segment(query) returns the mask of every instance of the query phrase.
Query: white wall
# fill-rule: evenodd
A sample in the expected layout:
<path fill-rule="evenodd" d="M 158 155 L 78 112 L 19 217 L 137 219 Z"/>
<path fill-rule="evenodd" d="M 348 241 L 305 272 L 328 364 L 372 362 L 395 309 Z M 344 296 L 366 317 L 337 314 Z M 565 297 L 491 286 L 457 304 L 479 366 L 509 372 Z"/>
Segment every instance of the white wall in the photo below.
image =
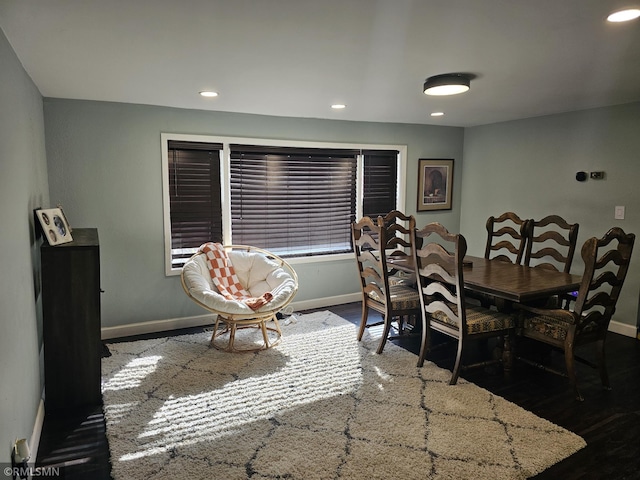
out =
<path fill-rule="evenodd" d="M 459 227 L 460 184 L 462 165 L 463 132 L 461 128 L 289 118 L 74 100 L 44 99 L 44 105 L 51 200 L 53 204 L 61 202 L 72 227 L 97 227 L 101 244 L 102 296 L 102 325 L 108 327 L 193 316 L 206 313 L 186 297 L 176 276 L 166 277 L 164 271 L 164 253 L 160 133 L 175 133 L 334 142 L 407 145 L 408 161 L 406 211 L 415 214 L 418 158 L 455 158 L 453 210 L 417 214 L 419 224 L 437 220 L 454 230 Z M 360 292 L 354 260 L 296 265 L 301 285 L 295 301 L 299 302 Z"/>
<path fill-rule="evenodd" d="M 509 122 L 466 129 L 464 145 L 464 168 L 462 182 L 461 232 L 467 237 L 470 253 L 482 255 L 486 234 L 484 225 L 488 216 L 512 210 L 524 218 L 541 218 L 549 214 L 558 214 L 570 222 L 580 224 L 577 249 L 571 273 L 582 273 L 583 266 L 579 250 L 586 239 L 593 236 L 602 237 L 610 227 L 618 226 L 629 232 L 640 234 L 640 190 L 637 184 L 640 177 L 640 103 L 631 104 Z M 640 243 L 633 253 L 631 266 L 613 319 L 628 326 L 631 331 L 637 322 L 640 285 Z M 577 182 L 574 175 L 579 171 L 605 171 L 605 179 Z M 614 220 L 614 209 L 617 204 L 627 207 L 625 220 Z"/>
<path fill-rule="evenodd" d="M 0 29 L 0 205 L 0 263 L 2 267 L 0 275 L 0 443 L 0 463 L 9 462 L 11 448 L 16 438 L 31 438 L 40 401 L 43 383 L 41 367 L 42 323 L 39 276 L 39 245 L 34 238 L 33 209 L 48 203 L 47 169 L 45 156 L 44 125 L 41 95 L 20 64 L 4 35 Z"/>

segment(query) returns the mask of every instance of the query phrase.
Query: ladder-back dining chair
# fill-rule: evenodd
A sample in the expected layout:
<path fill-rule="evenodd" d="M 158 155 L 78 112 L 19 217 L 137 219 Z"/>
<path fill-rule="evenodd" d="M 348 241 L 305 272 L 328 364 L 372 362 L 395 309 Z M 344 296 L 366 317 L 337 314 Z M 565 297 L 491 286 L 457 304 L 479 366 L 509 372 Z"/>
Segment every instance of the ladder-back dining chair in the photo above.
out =
<path fill-rule="evenodd" d="M 521 264 L 526 250 L 527 240 L 530 233 L 530 226 L 531 220 L 526 219 L 522 219 L 516 214 L 512 212 L 506 212 L 497 217 L 491 216 L 486 221 L 487 238 L 484 256 L 487 259 L 493 259 L 517 264 Z M 474 292 L 469 294 L 469 298 L 472 298 L 480 302 L 482 306 L 488 307 L 495 304 L 498 308 L 503 308 L 502 301 L 488 294 Z"/>
<path fill-rule="evenodd" d="M 512 212 L 506 212 L 497 217 L 490 216 L 486 222 L 487 238 L 484 257 L 488 259 L 494 259 L 508 261 L 515 264 L 521 264 L 524 256 L 529 228 L 530 220 L 522 219 L 516 214 Z"/>
<path fill-rule="evenodd" d="M 422 342 L 417 366 L 422 367 L 430 343 L 431 331 L 434 330 L 453 338 L 457 339 L 457 353 L 451 377 L 450 384 L 456 384 L 462 368 L 463 353 L 469 340 L 493 337 L 503 337 L 507 339 L 503 353 L 503 357 L 506 367 L 510 367 L 510 341 L 515 329 L 515 320 L 511 315 L 481 306 L 468 305 L 465 299 L 463 271 L 463 261 L 467 248 L 464 235 L 450 233 L 441 223 L 433 222 L 412 233 L 414 245 L 421 241 L 422 247 L 413 249 L 413 262 L 418 268 L 417 282 L 420 295 L 422 323 Z M 464 367 L 486 366 L 488 362 L 483 362 Z"/>
<path fill-rule="evenodd" d="M 524 264 L 538 268 L 544 268 L 569 273 L 572 265 L 578 237 L 579 224 L 575 223 L 571 224 L 561 217 L 556 215 L 550 215 L 538 220 L 530 220 Z M 560 306 L 564 305 L 568 308 L 570 302 L 575 301 L 575 294 L 569 293 L 544 300 L 551 305 Z"/>
<path fill-rule="evenodd" d="M 579 227 L 577 223 L 570 224 L 560 216 L 554 215 L 549 215 L 538 221 L 531 220 L 530 225 L 529 241 L 527 241 L 524 265 L 542 268 L 549 268 L 569 274 L 576 247 Z"/>
<path fill-rule="evenodd" d="M 598 360 L 598 365 L 586 361 L 591 367 L 599 367 L 602 384 L 606 389 L 610 388 L 609 380 L 605 362 L 605 341 L 609 324 L 613 315 L 629 266 L 635 238 L 635 234 L 626 234 L 620 227 L 613 227 L 600 239 L 593 237 L 587 240 L 582 247 L 581 254 L 585 267 L 573 310 L 558 308 L 548 309 L 522 305 L 517 306 L 521 312 L 519 330 L 522 336 L 546 343 L 564 352 L 567 375 L 575 393 L 576 398 L 582 402 L 583 398 L 578 388 L 575 364 L 575 349 L 586 344 L 595 344 Z M 563 375 L 563 373 L 528 361 L 549 371 Z"/>
<path fill-rule="evenodd" d="M 362 293 L 362 315 L 357 337 L 360 342 L 366 328 L 376 325 L 384 325 L 382 336 L 377 351 L 380 355 L 383 350 L 390 332 L 393 320 L 397 322 L 399 334 L 402 334 L 404 329 L 404 318 L 412 316 L 417 317 L 420 313 L 420 302 L 417 290 L 400 282 L 392 282 L 393 268 L 387 261 L 387 252 L 406 246 L 411 252 L 410 231 L 415 230 L 415 218 L 411 216 L 407 217 L 408 225 L 404 226 L 388 215 L 383 218 L 379 216 L 375 221 L 368 217 L 363 217 L 360 221 L 352 223 L 352 238 Z M 367 323 L 370 308 L 382 314 L 382 322 Z"/>

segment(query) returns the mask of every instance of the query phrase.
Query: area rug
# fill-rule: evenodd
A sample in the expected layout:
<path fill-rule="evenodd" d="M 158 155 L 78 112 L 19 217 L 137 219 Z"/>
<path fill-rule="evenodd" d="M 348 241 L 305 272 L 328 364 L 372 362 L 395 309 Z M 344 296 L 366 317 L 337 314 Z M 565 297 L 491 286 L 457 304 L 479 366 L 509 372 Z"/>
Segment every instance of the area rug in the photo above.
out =
<path fill-rule="evenodd" d="M 461 378 L 456 386 L 447 385 L 451 374 L 429 362 L 417 369 L 415 355 L 389 342 L 381 355 L 374 354 L 378 339 L 368 332 L 360 343 L 356 341 L 355 325 L 328 311 L 299 316 L 297 321 L 283 326 L 283 342 L 266 352 L 236 354 L 221 352 L 208 346 L 210 334 L 202 333 L 131 342 L 109 344 L 112 355 L 102 361 L 104 407 L 114 480 L 201 479 L 456 479 L 522 479 L 531 477 L 586 446 L 583 439 Z"/>

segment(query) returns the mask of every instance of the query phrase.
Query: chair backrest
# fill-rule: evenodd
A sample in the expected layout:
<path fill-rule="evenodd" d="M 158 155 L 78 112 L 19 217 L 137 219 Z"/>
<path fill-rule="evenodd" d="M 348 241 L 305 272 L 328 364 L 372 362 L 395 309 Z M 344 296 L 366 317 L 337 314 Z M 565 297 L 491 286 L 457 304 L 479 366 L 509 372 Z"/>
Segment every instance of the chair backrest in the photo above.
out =
<path fill-rule="evenodd" d="M 527 235 L 528 235 L 530 220 L 522 219 L 513 212 L 506 212 L 498 217 L 490 216 L 486 222 L 487 236 L 487 240 L 484 257 L 488 259 L 496 259 L 510 262 L 516 264 L 521 264 L 525 252 Z"/>
<path fill-rule="evenodd" d="M 451 234 L 444 226 L 437 222 L 433 222 L 412 233 L 415 238 L 415 245 L 422 241 L 422 246 L 413 249 L 413 259 L 417 269 L 417 283 L 423 310 L 432 314 L 439 311 L 444 313 L 448 318 L 456 322 L 461 333 L 466 332 L 466 318 L 464 306 L 464 298 L 463 261 L 467 248 L 466 239 L 460 234 Z M 455 312 L 451 307 L 455 305 Z"/>
<path fill-rule="evenodd" d="M 559 216 L 555 215 L 549 215 L 538 221 L 532 220 L 530 222 L 524 265 L 556 270 L 569 273 L 574 255 L 577 241 L 579 225 L 569 223 Z"/>
<path fill-rule="evenodd" d="M 635 234 L 626 234 L 620 227 L 613 227 L 600 239 L 594 237 L 590 238 L 584 243 L 581 253 L 585 267 L 582 280 L 575 303 L 574 312 L 580 320 L 577 327 L 578 333 L 584 332 L 597 334 L 606 332 L 609 323 L 615 312 L 615 308 L 627 273 L 635 239 Z"/>
<path fill-rule="evenodd" d="M 389 290 L 388 285 L 385 247 L 386 243 L 386 229 L 380 226 L 382 216 L 375 221 L 369 217 L 364 217 L 357 222 L 352 223 L 352 241 L 361 283 L 362 292 L 364 297 L 376 297 L 382 302 L 389 301 L 388 294 Z"/>
<path fill-rule="evenodd" d="M 415 217 L 407 216 L 395 210 L 384 217 L 378 217 L 375 221 L 369 217 L 363 217 L 360 221 L 352 223 L 352 240 L 361 282 L 363 294 L 369 297 L 378 298 L 383 302 L 390 304 L 389 278 L 393 269 L 387 261 L 388 255 L 394 253 L 406 254 L 400 248 L 407 247 L 411 252 L 411 232 L 415 230 Z M 403 225 L 397 220 L 408 221 L 407 226 Z"/>
<path fill-rule="evenodd" d="M 382 223 L 386 231 L 386 250 L 394 254 L 400 254 L 404 253 L 410 256 L 411 242 L 410 231 L 415 229 L 415 218 L 411 215 L 406 215 L 398 210 L 394 210 L 382 217 Z M 406 222 L 406 224 L 400 222 Z"/>

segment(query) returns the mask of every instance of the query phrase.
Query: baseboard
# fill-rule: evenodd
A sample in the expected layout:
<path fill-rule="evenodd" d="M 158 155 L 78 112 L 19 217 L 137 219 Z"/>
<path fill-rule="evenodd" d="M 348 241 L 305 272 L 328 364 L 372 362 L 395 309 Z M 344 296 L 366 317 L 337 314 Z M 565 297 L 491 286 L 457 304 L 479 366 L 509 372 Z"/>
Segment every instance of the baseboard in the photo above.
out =
<path fill-rule="evenodd" d="M 152 321 L 135 323 L 111 327 L 103 327 L 101 330 L 101 338 L 104 340 L 128 337 L 138 335 L 163 332 L 172 330 L 210 325 L 214 323 L 215 319 L 215 314 L 204 315 Z M 292 302 L 291 305 L 294 311 L 314 309 L 358 301 L 362 298 L 360 293 L 342 295 L 309 300 L 298 302 Z"/>
<path fill-rule="evenodd" d="M 309 310 L 344 304 L 348 303 L 357 302 L 362 299 L 362 294 L 359 292 L 355 293 L 342 295 L 309 300 L 297 302 L 293 302 L 291 305 L 295 311 Z"/>
<path fill-rule="evenodd" d="M 152 321 L 135 323 L 111 327 L 101 327 L 101 337 L 103 340 L 128 337 L 132 336 L 194 327 L 210 325 L 214 323 L 216 315 L 210 314 L 205 315 Z"/>
<path fill-rule="evenodd" d="M 44 422 L 45 416 L 44 400 L 41 398 L 38 408 L 31 437 L 29 443 L 29 447 L 31 454 L 29 463 L 35 464 L 37 457 L 40 440 Z"/>
<path fill-rule="evenodd" d="M 631 325 L 612 320 L 609 324 L 608 331 L 619 334 L 633 338 L 637 338 L 637 328 L 635 325 Z"/>

